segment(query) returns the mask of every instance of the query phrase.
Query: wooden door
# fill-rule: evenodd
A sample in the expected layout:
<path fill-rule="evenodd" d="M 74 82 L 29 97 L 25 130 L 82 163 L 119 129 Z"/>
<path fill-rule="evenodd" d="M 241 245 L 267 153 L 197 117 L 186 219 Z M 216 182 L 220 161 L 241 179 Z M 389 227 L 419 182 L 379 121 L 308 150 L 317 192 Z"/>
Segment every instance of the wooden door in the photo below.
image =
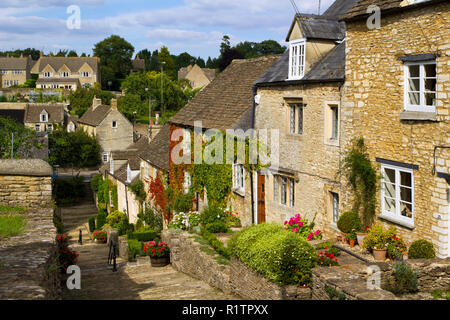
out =
<path fill-rule="evenodd" d="M 258 212 L 258 224 L 265 222 L 266 222 L 265 207 L 265 176 L 263 175 L 258 175 L 257 184 L 257 200 L 258 206 L 257 204 Z"/>

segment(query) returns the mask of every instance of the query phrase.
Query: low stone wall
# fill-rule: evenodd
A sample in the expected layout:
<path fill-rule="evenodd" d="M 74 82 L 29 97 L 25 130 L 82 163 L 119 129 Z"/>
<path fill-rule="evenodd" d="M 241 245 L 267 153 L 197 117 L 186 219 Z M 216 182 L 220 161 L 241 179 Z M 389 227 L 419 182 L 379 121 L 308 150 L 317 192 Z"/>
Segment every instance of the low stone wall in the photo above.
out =
<path fill-rule="evenodd" d="M 61 288 L 61 274 L 59 270 L 56 266 L 56 259 L 57 249 L 55 241 L 56 230 L 53 224 L 53 209 L 35 209 L 22 214 L 27 222 L 26 229 L 26 233 L 18 236 L 0 240 L 0 300 L 13 299 L 27 300 L 44 299 L 60 299 L 62 291 Z"/>
<path fill-rule="evenodd" d="M 201 245 L 190 238 L 190 234 L 186 232 L 174 234 L 166 230 L 162 232 L 162 239 L 168 243 L 171 249 L 171 253 L 170 255 L 172 266 L 177 270 L 187 274 L 193 277 L 204 281 L 211 286 L 219 289 L 226 293 L 231 293 L 230 272 L 230 267 L 228 266 L 220 265 L 210 256 L 200 250 Z"/>
<path fill-rule="evenodd" d="M 52 205 L 52 186 L 51 182 L 52 170 L 51 166 L 45 161 L 37 159 L 29 159 L 25 160 L 0 160 L 0 205 L 11 206 L 18 206 L 26 208 L 49 207 Z"/>

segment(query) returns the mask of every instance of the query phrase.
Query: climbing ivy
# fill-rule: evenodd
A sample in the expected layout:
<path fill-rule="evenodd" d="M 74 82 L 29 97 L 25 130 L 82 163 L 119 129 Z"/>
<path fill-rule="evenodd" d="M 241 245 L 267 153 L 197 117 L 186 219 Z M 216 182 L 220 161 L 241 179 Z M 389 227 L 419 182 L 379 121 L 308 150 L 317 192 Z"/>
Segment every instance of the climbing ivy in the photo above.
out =
<path fill-rule="evenodd" d="M 364 139 L 361 137 L 354 140 L 352 148 L 346 152 L 340 172 L 345 176 L 353 192 L 354 196 L 353 211 L 358 213 L 362 219 L 363 225 L 369 225 L 374 221 L 376 204 L 376 197 L 377 175 L 375 170 L 372 166 L 367 150 L 365 146 Z"/>

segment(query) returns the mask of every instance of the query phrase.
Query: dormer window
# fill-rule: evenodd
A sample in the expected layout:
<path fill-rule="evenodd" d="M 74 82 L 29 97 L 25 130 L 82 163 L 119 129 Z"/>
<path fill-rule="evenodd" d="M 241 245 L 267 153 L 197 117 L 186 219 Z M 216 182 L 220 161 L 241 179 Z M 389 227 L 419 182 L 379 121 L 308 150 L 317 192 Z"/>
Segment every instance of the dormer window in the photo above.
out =
<path fill-rule="evenodd" d="M 41 123 L 42 122 L 48 122 L 48 114 L 44 113 L 43 112 L 40 116 Z"/>
<path fill-rule="evenodd" d="M 69 72 L 61 72 L 61 77 L 65 78 L 68 77 L 69 77 Z"/>
<path fill-rule="evenodd" d="M 305 66 L 306 44 L 306 39 L 300 39 L 298 40 L 294 40 L 290 42 L 289 63 L 289 80 L 295 80 L 303 78 L 305 71 Z"/>
<path fill-rule="evenodd" d="M 44 76 L 45 78 L 49 78 L 53 77 L 53 73 L 51 72 L 44 72 Z"/>

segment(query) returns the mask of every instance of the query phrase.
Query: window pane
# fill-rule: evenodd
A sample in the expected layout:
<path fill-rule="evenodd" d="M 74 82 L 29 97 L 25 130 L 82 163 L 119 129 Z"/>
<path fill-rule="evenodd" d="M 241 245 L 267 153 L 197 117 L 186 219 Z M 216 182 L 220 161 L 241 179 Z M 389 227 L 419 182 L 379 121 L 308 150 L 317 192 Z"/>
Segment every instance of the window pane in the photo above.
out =
<path fill-rule="evenodd" d="M 282 204 L 286 204 L 287 190 L 287 179 L 283 177 L 281 183 L 281 202 Z"/>
<path fill-rule="evenodd" d="M 401 212 L 400 212 L 402 216 L 410 218 L 412 218 L 412 204 L 403 202 L 400 202 Z"/>
<path fill-rule="evenodd" d="M 436 79 L 425 79 L 425 91 L 436 91 Z M 419 91 L 417 90 L 412 90 L 415 91 Z"/>
<path fill-rule="evenodd" d="M 405 201 L 411 203 L 412 203 L 412 189 L 404 187 L 400 187 L 400 200 Z"/>
<path fill-rule="evenodd" d="M 385 195 L 386 196 L 393 198 L 397 197 L 396 196 L 396 188 L 394 184 L 386 183 L 384 183 L 384 187 Z"/>
<path fill-rule="evenodd" d="M 418 93 L 409 93 L 409 101 L 411 105 L 420 105 L 420 94 Z"/>
<path fill-rule="evenodd" d="M 332 139 L 337 139 L 338 135 L 338 122 L 339 124 L 338 117 L 338 109 L 337 107 L 333 107 L 331 108 L 332 112 Z"/>
<path fill-rule="evenodd" d="M 412 186 L 411 181 L 412 183 L 412 178 L 411 173 L 407 172 L 400 171 L 400 184 L 403 186 L 410 187 Z"/>
<path fill-rule="evenodd" d="M 436 64 L 426 64 L 425 66 L 424 64 L 425 72 L 425 77 L 436 77 Z"/>
<path fill-rule="evenodd" d="M 298 108 L 299 112 L 297 113 L 299 113 L 298 118 L 298 133 L 301 134 L 303 133 L 303 106 L 300 105 Z"/>
<path fill-rule="evenodd" d="M 275 202 L 278 201 L 278 178 L 277 176 L 273 176 L 273 187 L 274 185 L 273 195 L 274 197 L 273 198 Z"/>
<path fill-rule="evenodd" d="M 395 184 L 396 181 L 395 176 L 395 170 L 386 168 L 384 170 L 384 175 L 383 177 L 386 182 L 393 183 Z"/>
<path fill-rule="evenodd" d="M 420 79 L 409 79 L 409 91 L 420 91 Z"/>
<path fill-rule="evenodd" d="M 289 179 L 290 195 L 290 207 L 293 208 L 294 206 L 294 181 L 293 179 Z"/>
<path fill-rule="evenodd" d="M 384 199 L 385 203 L 385 210 L 394 214 L 396 213 L 396 211 L 395 200 L 393 199 L 386 198 Z"/>
<path fill-rule="evenodd" d="M 419 65 L 415 65 L 413 66 L 409 66 L 409 77 L 419 77 L 420 75 L 420 67 Z"/>
<path fill-rule="evenodd" d="M 290 109 L 290 133 L 295 133 L 295 106 L 291 106 Z"/>
<path fill-rule="evenodd" d="M 332 194 L 332 198 L 333 204 L 332 202 L 333 208 L 333 222 L 337 223 L 337 222 L 339 218 L 339 195 L 335 193 L 330 193 Z"/>
<path fill-rule="evenodd" d="M 435 106 L 436 104 L 436 94 L 434 93 L 425 93 L 425 104 L 428 106 Z"/>

